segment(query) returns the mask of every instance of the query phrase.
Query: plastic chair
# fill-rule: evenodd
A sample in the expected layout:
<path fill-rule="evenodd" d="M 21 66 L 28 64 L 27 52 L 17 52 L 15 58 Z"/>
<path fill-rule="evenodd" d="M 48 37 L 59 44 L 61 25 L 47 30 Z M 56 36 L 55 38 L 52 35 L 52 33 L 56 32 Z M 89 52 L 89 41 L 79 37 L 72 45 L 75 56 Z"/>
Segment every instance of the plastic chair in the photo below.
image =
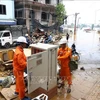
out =
<path fill-rule="evenodd" d="M 48 100 L 48 96 L 45 94 L 43 93 L 38 96 L 32 99 L 33 100 Z"/>

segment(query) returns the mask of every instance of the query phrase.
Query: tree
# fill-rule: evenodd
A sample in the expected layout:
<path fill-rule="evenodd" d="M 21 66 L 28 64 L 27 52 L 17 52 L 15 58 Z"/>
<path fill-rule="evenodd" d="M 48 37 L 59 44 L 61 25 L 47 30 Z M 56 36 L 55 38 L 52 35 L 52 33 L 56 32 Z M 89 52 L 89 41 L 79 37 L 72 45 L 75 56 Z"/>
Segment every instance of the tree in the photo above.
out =
<path fill-rule="evenodd" d="M 67 18 L 66 14 L 65 7 L 62 3 L 59 3 L 56 7 L 55 14 L 56 12 L 57 17 L 56 18 L 56 22 L 57 20 L 59 27 L 62 23 L 63 24 L 65 18 Z"/>

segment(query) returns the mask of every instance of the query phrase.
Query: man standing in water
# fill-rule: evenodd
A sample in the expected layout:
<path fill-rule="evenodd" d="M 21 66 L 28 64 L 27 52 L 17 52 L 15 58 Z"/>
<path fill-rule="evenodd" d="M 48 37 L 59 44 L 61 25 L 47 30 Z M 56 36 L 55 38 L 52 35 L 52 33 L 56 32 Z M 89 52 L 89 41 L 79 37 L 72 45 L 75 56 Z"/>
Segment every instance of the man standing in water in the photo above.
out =
<path fill-rule="evenodd" d="M 72 50 L 67 46 L 66 47 L 67 41 L 66 40 L 62 40 L 58 43 L 61 45 L 58 51 L 58 58 L 57 56 L 58 62 L 59 62 L 61 67 L 60 72 L 60 76 L 63 81 L 63 82 L 65 86 L 67 81 L 68 82 L 68 86 L 67 93 L 70 93 L 71 91 L 71 86 L 72 82 L 71 73 L 70 69 L 69 64 L 71 57 L 72 53 L 71 55 Z"/>
<path fill-rule="evenodd" d="M 66 32 L 66 39 L 68 43 L 69 36 L 68 32 L 67 34 Z"/>

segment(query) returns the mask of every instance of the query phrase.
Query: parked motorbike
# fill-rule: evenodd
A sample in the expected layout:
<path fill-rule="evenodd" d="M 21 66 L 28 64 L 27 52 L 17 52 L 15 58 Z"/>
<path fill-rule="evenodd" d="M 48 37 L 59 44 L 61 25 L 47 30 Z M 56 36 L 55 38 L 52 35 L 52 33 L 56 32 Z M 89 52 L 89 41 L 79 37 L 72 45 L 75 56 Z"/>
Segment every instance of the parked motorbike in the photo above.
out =
<path fill-rule="evenodd" d="M 72 50 L 72 56 L 73 60 L 77 61 L 77 63 L 80 59 L 80 56 L 78 52 L 76 51 L 76 47 L 74 43 L 73 43 L 71 48 Z"/>
<path fill-rule="evenodd" d="M 74 70 L 78 69 L 78 62 L 80 59 L 79 53 L 76 51 L 76 47 L 75 44 L 72 44 L 72 48 L 71 46 L 72 51 L 72 55 L 71 60 L 69 64 L 71 72 Z"/>

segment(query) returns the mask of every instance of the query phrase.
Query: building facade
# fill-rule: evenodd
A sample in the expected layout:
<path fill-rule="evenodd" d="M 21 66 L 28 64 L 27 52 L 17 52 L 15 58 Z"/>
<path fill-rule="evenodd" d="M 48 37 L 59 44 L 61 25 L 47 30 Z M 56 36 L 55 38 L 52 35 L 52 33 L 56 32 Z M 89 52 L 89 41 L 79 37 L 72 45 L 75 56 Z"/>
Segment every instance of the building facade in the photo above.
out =
<path fill-rule="evenodd" d="M 17 24 L 26 25 L 29 30 L 32 24 L 33 26 L 34 22 L 33 21 L 34 19 L 43 25 L 51 26 L 52 25 L 55 23 L 55 17 L 52 15 L 55 14 L 55 8 L 56 6 L 59 2 L 59 0 L 15 0 L 15 15 L 17 22 Z"/>
<path fill-rule="evenodd" d="M 14 0 L 0 0 L 0 26 L 5 25 L 15 25 L 16 23 L 14 9 Z"/>

